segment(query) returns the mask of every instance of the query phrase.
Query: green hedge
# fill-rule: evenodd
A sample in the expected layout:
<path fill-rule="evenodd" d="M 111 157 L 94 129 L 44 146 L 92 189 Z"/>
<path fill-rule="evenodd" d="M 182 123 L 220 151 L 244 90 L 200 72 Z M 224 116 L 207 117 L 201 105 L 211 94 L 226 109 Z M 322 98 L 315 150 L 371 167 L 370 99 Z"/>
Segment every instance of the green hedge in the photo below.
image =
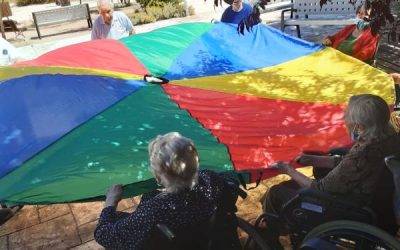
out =
<path fill-rule="evenodd" d="M 183 4 L 171 2 L 167 2 L 169 3 L 163 3 L 162 6 L 157 6 L 151 5 L 146 7 L 144 12 L 139 12 L 129 15 L 129 17 L 133 23 L 135 25 L 149 23 L 159 20 L 167 19 L 177 17 L 181 17 L 185 16 L 185 11 L 183 7 Z M 189 13 L 191 12 L 190 10 Z"/>
<path fill-rule="evenodd" d="M 17 0 L 15 1 L 17 6 L 24 6 L 34 4 L 38 4 L 51 3 L 56 1 L 54 0 Z"/>
<path fill-rule="evenodd" d="M 182 1 L 180 0 L 136 0 L 136 2 L 140 4 L 142 7 L 155 6 L 161 7 L 168 3 L 172 3 L 174 5 L 180 5 L 178 4 Z"/>

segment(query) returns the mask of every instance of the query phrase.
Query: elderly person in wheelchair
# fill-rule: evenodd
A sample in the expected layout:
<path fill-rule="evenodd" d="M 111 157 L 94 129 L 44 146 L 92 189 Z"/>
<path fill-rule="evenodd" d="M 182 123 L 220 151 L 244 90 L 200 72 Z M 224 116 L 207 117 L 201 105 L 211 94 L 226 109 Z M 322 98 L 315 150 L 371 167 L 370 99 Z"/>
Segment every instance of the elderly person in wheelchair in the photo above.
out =
<path fill-rule="evenodd" d="M 171 132 L 153 139 L 148 146 L 151 170 L 158 184 L 164 188 L 163 192 L 157 191 L 143 195 L 140 203 L 133 213 L 116 212 L 116 207 L 122 196 L 122 185 L 115 185 L 109 188 L 106 197 L 105 207 L 101 213 L 99 221 L 95 231 L 95 238 L 98 243 L 106 248 L 127 249 L 145 249 L 157 224 L 162 224 L 173 230 L 183 229 L 197 224 L 208 219 L 214 212 L 222 197 L 227 182 L 232 180 L 225 175 L 199 169 L 199 161 L 196 148 L 192 141 L 176 132 Z"/>
<path fill-rule="evenodd" d="M 288 162 L 278 162 L 274 164 L 281 172 L 290 176 L 292 180 L 281 183 L 270 188 L 263 201 L 263 205 L 267 226 L 269 232 L 268 239 L 272 247 L 277 249 L 281 248 L 278 239 L 289 228 L 283 228 L 277 221 L 286 220 L 290 226 L 289 231 L 297 230 L 295 234 L 301 234 L 324 222 L 329 221 L 326 217 L 330 216 L 331 220 L 344 219 L 352 219 L 349 213 L 356 214 L 352 209 L 357 206 L 361 208 L 366 206 L 374 208 L 378 222 L 378 226 L 393 234 L 398 228 L 394 219 L 393 206 L 387 205 L 392 204 L 393 190 L 393 178 L 384 163 L 385 157 L 398 152 L 400 148 L 400 138 L 389 122 L 390 116 L 390 111 L 388 106 L 382 98 L 369 94 L 351 96 L 345 112 L 344 118 L 348 133 L 354 143 L 348 153 L 343 156 L 324 156 L 305 154 L 298 156 L 296 160 L 300 165 L 318 167 L 333 168 L 326 176 L 316 179 L 312 179 L 299 172 Z M 298 197 L 314 193 L 313 189 L 330 195 L 326 200 L 317 202 L 316 205 L 305 198 L 299 201 L 297 207 L 292 205 Z M 308 188 L 308 192 L 297 192 L 302 188 Z M 319 221 L 313 222 L 314 214 Z M 299 247 L 299 242 L 295 242 L 295 247 Z M 334 213 L 340 213 L 336 218 Z M 308 228 L 308 223 L 313 225 Z M 304 239 L 304 234 L 300 239 Z"/>

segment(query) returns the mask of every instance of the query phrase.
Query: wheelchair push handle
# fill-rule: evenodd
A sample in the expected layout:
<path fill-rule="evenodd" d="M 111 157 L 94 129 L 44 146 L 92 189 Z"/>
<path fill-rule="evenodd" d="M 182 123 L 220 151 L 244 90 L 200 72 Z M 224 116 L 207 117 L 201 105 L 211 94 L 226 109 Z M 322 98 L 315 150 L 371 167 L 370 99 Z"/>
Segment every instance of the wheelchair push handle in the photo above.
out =
<path fill-rule="evenodd" d="M 385 163 L 387 167 L 391 170 L 393 174 L 399 173 L 400 171 L 400 156 L 398 155 L 392 155 L 385 157 Z"/>
<path fill-rule="evenodd" d="M 169 240 L 171 241 L 175 240 L 176 236 L 165 224 L 157 224 L 156 226 L 159 231 Z"/>
<path fill-rule="evenodd" d="M 245 199 L 247 196 L 247 194 L 242 188 L 241 189 L 237 183 L 229 181 L 227 181 L 227 185 L 232 191 L 238 195 L 243 199 Z"/>

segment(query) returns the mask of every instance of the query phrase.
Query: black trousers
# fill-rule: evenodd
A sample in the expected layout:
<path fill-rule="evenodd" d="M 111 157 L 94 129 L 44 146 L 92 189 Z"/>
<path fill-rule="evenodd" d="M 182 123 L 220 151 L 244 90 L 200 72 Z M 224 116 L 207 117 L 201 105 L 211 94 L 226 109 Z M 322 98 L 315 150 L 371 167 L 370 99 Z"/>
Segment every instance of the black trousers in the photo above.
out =
<path fill-rule="evenodd" d="M 290 181 L 285 181 L 271 187 L 268 192 L 265 198 L 262 202 L 263 206 L 263 211 L 266 212 L 273 213 L 279 215 L 280 211 L 284 204 L 294 197 L 296 195 L 297 191 L 300 187 L 294 180 L 288 180 Z"/>

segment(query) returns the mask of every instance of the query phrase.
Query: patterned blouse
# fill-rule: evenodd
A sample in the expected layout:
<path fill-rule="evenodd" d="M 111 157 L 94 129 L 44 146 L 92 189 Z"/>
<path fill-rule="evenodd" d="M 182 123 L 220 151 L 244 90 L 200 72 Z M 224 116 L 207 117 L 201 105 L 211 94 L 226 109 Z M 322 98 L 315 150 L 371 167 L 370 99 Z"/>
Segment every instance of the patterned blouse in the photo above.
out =
<path fill-rule="evenodd" d="M 172 230 L 196 224 L 210 217 L 218 203 L 225 182 L 229 177 L 209 171 L 199 171 L 198 184 L 191 190 L 184 191 L 177 193 L 153 192 L 143 196 L 140 203 L 135 211 L 130 214 L 128 213 L 116 212 L 114 207 L 111 206 L 104 208 L 100 216 L 99 221 L 94 234 L 96 241 L 101 245 L 108 249 L 143 249 L 145 242 L 148 238 L 153 227 L 157 224 L 161 223 L 166 225 Z"/>
<path fill-rule="evenodd" d="M 327 175 L 323 178 L 314 180 L 310 187 L 323 191 L 329 192 L 335 194 L 344 195 L 348 198 L 363 204 L 369 204 L 373 196 L 373 192 L 380 178 L 382 171 L 385 167 L 384 161 L 384 157 L 392 154 L 399 150 L 400 146 L 400 138 L 397 134 L 382 141 L 373 143 L 363 144 L 359 144 L 357 143 L 353 146 L 348 154 L 344 156 L 343 160 Z"/>

